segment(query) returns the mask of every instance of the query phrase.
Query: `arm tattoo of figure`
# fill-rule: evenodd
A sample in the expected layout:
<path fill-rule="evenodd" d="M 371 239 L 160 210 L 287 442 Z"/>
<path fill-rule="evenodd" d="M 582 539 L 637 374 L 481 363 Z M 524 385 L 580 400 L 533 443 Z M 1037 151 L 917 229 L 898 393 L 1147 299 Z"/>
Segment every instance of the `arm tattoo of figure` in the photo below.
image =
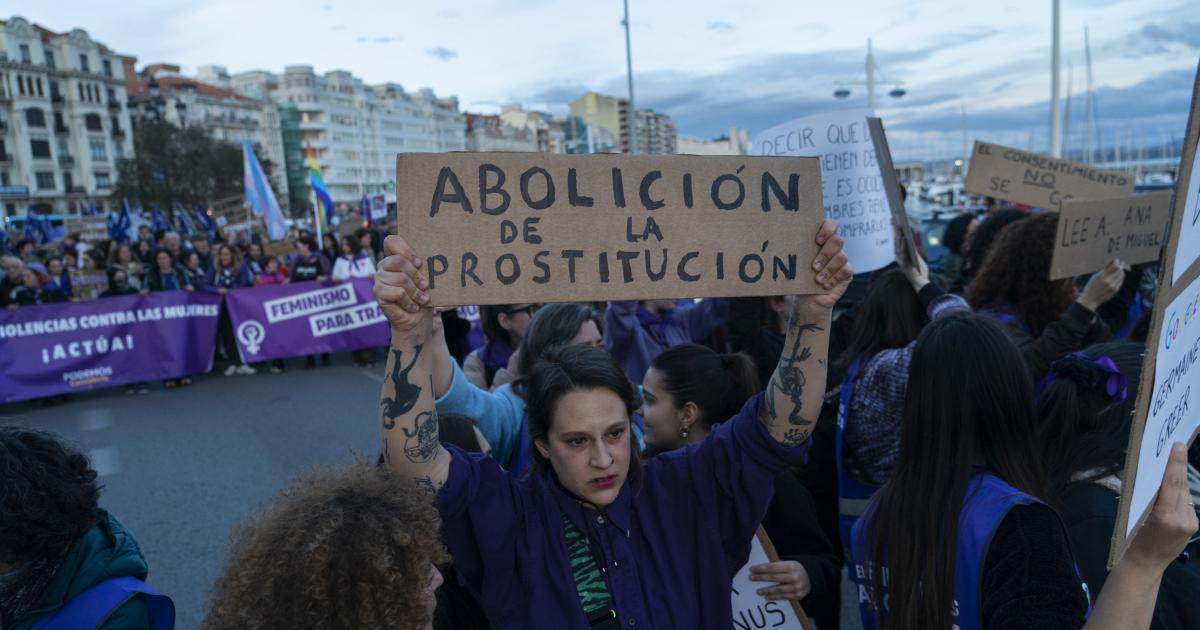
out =
<path fill-rule="evenodd" d="M 409 382 L 409 374 L 415 365 L 423 349 L 423 345 L 416 345 L 411 361 L 407 367 L 402 367 L 402 351 L 397 349 L 391 349 L 394 360 L 394 366 L 391 379 L 395 392 L 395 398 L 382 398 L 381 403 L 381 413 L 383 417 L 383 427 L 388 430 L 395 428 L 395 419 L 411 411 L 415 405 L 421 393 L 421 388 Z"/>
<path fill-rule="evenodd" d="M 414 477 L 413 479 L 419 488 L 435 495 L 443 484 L 439 482 L 435 484 L 430 476 L 425 476 L 421 477 Z"/>
<path fill-rule="evenodd" d="M 793 427 L 788 429 L 785 434 L 784 439 L 780 442 L 783 446 L 791 448 L 799 445 L 806 441 L 809 437 L 810 431 L 806 429 L 801 429 Z"/>
<path fill-rule="evenodd" d="M 800 325 L 796 323 L 796 317 L 793 312 L 791 327 L 796 333 L 795 340 L 781 357 L 779 364 L 769 383 L 767 401 L 769 413 L 773 418 L 777 417 L 774 397 L 778 392 L 792 402 L 793 408 L 788 416 L 789 425 L 803 426 L 812 424 L 812 421 L 801 418 L 803 390 L 806 384 L 806 378 L 802 369 L 802 364 L 811 358 L 811 346 L 800 347 L 804 334 L 810 332 L 820 332 L 825 329 L 813 323 Z"/>
<path fill-rule="evenodd" d="M 400 427 L 405 437 L 404 454 L 407 459 L 414 463 L 425 463 L 436 459 L 438 452 L 439 438 L 437 413 L 436 409 L 429 411 L 425 411 L 418 414 L 414 422 L 414 426 L 411 432 L 408 428 Z"/>

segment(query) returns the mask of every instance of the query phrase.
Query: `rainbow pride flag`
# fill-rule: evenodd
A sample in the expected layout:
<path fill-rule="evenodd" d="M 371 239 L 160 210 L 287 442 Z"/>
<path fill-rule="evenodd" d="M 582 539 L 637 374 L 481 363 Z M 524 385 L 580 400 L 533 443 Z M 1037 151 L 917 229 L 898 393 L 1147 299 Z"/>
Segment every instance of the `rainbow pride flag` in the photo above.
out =
<path fill-rule="evenodd" d="M 334 216 L 334 205 L 323 180 L 316 162 L 315 153 L 311 145 L 306 140 L 306 153 L 309 170 L 309 181 L 313 194 L 317 217 L 321 233 L 328 233 L 330 225 Z"/>

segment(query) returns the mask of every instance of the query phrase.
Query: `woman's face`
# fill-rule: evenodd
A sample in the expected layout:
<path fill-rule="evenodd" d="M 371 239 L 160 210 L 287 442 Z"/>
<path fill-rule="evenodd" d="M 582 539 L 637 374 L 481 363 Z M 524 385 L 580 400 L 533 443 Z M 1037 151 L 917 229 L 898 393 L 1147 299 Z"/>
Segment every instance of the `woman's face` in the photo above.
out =
<path fill-rule="evenodd" d="M 312 254 L 306 243 L 302 242 L 297 242 L 296 247 L 298 252 L 301 257 L 307 257 Z"/>
<path fill-rule="evenodd" d="M 269 258 L 266 262 L 264 269 L 265 272 L 270 273 L 276 273 L 278 270 L 278 261 L 273 258 Z"/>
<path fill-rule="evenodd" d="M 610 505 L 617 497 L 627 477 L 631 458 L 630 421 L 623 402 L 614 392 L 603 388 L 573 390 L 561 397 L 553 408 L 551 426 L 547 436 L 536 440 L 536 448 L 550 463 L 565 488 L 584 500 L 600 508 Z"/>
<path fill-rule="evenodd" d="M 262 258 L 263 252 L 261 246 L 257 244 L 252 244 L 249 248 L 249 254 L 250 258 L 254 260 L 258 260 Z"/>
<path fill-rule="evenodd" d="M 222 247 L 219 252 L 219 262 L 222 267 L 231 267 L 233 263 L 233 258 L 232 251 L 227 247 Z"/>
<path fill-rule="evenodd" d="M 186 265 L 188 269 L 194 271 L 199 269 L 199 263 L 200 263 L 198 254 L 191 252 L 186 259 Z"/>
<path fill-rule="evenodd" d="M 329 235 L 325 235 L 322 239 L 324 244 L 324 248 L 329 249 L 335 249 L 337 246 L 337 242 L 333 237 Z"/>
<path fill-rule="evenodd" d="M 603 339 L 595 322 L 588 319 L 580 328 L 576 335 L 571 342 L 574 345 L 586 345 L 594 347 L 602 347 L 603 343 Z"/>
<path fill-rule="evenodd" d="M 119 264 L 126 265 L 130 263 L 132 259 L 132 252 L 128 246 L 121 246 L 117 252 L 117 261 Z"/>
<path fill-rule="evenodd" d="M 344 254 L 348 256 L 352 254 L 352 248 L 347 240 L 343 239 L 341 242 L 341 250 Z"/>
<path fill-rule="evenodd" d="M 22 282 L 25 287 L 36 291 L 40 285 L 36 272 L 28 268 L 23 270 L 22 275 Z"/>
<path fill-rule="evenodd" d="M 63 264 L 61 260 L 57 259 L 51 259 L 47 264 L 48 273 L 52 276 L 56 276 L 60 275 L 63 271 Z"/>
<path fill-rule="evenodd" d="M 171 271 L 171 257 L 165 252 L 161 252 L 156 255 L 155 260 L 157 266 L 160 271 Z"/>
<path fill-rule="evenodd" d="M 505 313 L 501 313 L 497 318 L 500 326 L 509 333 L 514 345 L 524 338 L 528 329 L 534 310 L 534 305 L 528 304 L 516 304 Z"/>
<path fill-rule="evenodd" d="M 97 264 L 95 258 L 89 255 L 83 255 L 83 268 L 87 270 L 93 270 L 97 269 Z"/>
<path fill-rule="evenodd" d="M 75 268 L 78 262 L 77 257 L 73 254 L 67 254 L 63 259 L 65 266 L 69 268 Z"/>
<path fill-rule="evenodd" d="M 685 441 L 679 434 L 684 422 L 682 410 L 676 408 L 674 397 L 665 389 L 662 372 L 651 366 L 645 374 L 643 382 L 643 406 L 638 410 L 643 419 L 645 431 L 644 438 L 646 443 L 661 450 L 673 450 L 684 445 Z"/>

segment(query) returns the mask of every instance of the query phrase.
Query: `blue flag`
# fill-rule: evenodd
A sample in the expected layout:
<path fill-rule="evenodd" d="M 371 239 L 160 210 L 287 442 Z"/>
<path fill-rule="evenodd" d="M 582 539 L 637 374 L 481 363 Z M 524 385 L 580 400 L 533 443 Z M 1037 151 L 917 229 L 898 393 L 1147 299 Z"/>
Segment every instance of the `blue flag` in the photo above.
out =
<path fill-rule="evenodd" d="M 152 230 L 156 232 L 160 231 L 165 232 L 173 231 L 172 225 L 161 208 L 156 203 L 152 209 Z"/>
<path fill-rule="evenodd" d="M 210 240 L 216 240 L 216 226 L 201 204 L 197 206 L 193 214 L 197 224 L 201 230 L 205 233 Z"/>
<path fill-rule="evenodd" d="M 32 204 L 27 207 L 27 213 L 24 228 L 24 239 L 36 242 L 39 244 L 45 244 L 51 241 L 51 237 L 49 227 L 46 222 L 39 217 L 34 211 Z"/>
<path fill-rule="evenodd" d="M 120 244 L 127 244 L 130 240 L 129 231 L 132 226 L 132 220 L 127 199 L 122 201 L 120 214 L 110 213 L 107 221 L 110 239 Z"/>
<path fill-rule="evenodd" d="M 177 205 L 174 213 L 178 223 L 180 234 L 185 237 L 189 237 L 192 235 L 193 229 L 192 223 L 187 211 L 181 206 Z"/>

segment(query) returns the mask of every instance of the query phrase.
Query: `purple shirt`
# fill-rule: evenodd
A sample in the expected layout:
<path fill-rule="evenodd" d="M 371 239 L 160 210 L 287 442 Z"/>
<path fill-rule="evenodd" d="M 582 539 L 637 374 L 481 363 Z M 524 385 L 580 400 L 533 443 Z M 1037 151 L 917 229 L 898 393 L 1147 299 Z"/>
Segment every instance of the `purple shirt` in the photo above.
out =
<path fill-rule="evenodd" d="M 724 323 L 729 314 L 729 303 L 727 299 L 704 299 L 696 303 L 666 311 L 656 316 L 644 309 L 638 301 L 610 301 L 605 314 L 604 347 L 621 364 L 630 380 L 636 385 L 640 385 L 651 362 L 658 354 L 671 347 L 685 343 L 700 342 Z"/>
<path fill-rule="evenodd" d="M 495 629 L 551 628 L 564 630 L 588 628 L 568 561 L 562 519 L 563 513 L 596 544 L 598 563 L 602 563 L 620 625 L 626 628 L 675 628 L 728 630 L 731 626 L 731 579 L 748 561 L 750 543 L 767 510 L 777 475 L 805 461 L 810 442 L 788 449 L 777 442 L 758 419 L 762 395 L 752 397 L 734 418 L 716 427 L 704 442 L 655 457 L 644 464 L 641 477 L 628 479 L 613 504 L 600 511 L 582 507 L 551 473 L 516 479 L 485 455 L 465 453 L 447 444 L 452 456 L 448 479 L 437 498 L 446 543 L 462 581 L 473 591 Z"/>

